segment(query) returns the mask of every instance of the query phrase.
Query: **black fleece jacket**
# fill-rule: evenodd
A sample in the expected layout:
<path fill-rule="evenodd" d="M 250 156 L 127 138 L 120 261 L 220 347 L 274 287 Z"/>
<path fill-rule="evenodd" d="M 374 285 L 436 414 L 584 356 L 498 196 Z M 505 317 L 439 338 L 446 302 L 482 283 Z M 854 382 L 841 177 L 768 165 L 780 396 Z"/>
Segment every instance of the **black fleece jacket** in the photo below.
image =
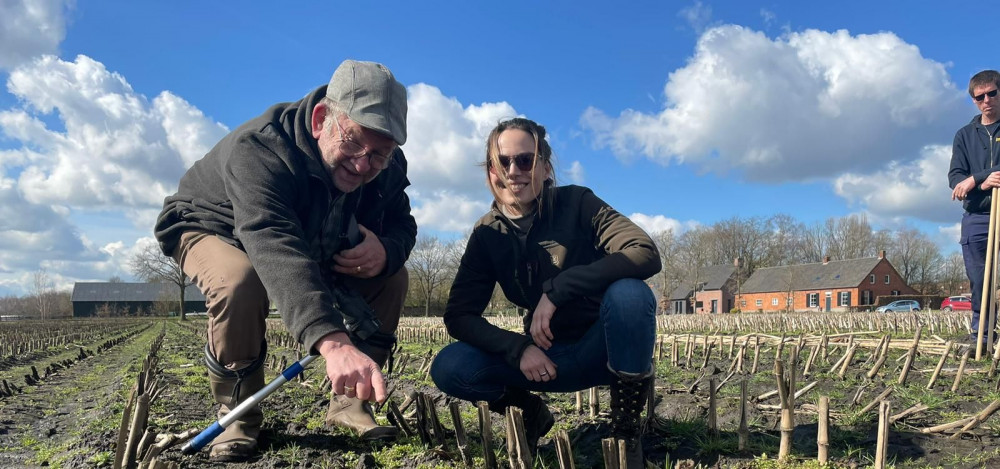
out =
<path fill-rule="evenodd" d="M 325 84 L 297 102 L 276 104 L 261 115 L 243 124 L 224 138 L 204 157 L 193 165 L 181 179 L 177 193 L 166 198 L 155 228 L 155 234 L 165 255 L 173 255 L 183 232 L 193 230 L 211 233 L 245 251 L 293 337 L 310 349 L 326 334 L 345 330 L 343 315 L 330 290 L 332 255 L 348 246 L 345 240 L 349 224 L 354 220 L 374 232 L 385 247 L 388 263 L 381 275 L 391 275 L 401 268 L 414 245 L 417 229 L 404 188 L 408 186 L 406 159 L 400 149 L 395 151 L 392 163 L 373 180 L 347 195 L 337 190 L 321 161 L 320 152 L 311 131 L 312 109 L 326 93 Z"/>
<path fill-rule="evenodd" d="M 622 278 L 646 279 L 660 271 L 661 265 L 657 249 L 648 235 L 630 220 L 616 211 L 586 187 L 572 186 L 546 187 L 523 249 L 514 224 L 495 207 L 477 222 L 469 239 L 451 290 L 444 317 L 447 330 L 455 338 L 489 352 L 503 354 L 507 362 L 517 368 L 524 349 L 533 342 L 528 332 L 535 307 L 544 292 L 557 308 L 550 325 L 555 340 L 578 340 L 599 317 L 599 308 L 604 292 L 611 283 Z M 528 311 L 524 319 L 525 334 L 505 330 L 490 324 L 482 315 L 498 282 L 507 299 Z"/>

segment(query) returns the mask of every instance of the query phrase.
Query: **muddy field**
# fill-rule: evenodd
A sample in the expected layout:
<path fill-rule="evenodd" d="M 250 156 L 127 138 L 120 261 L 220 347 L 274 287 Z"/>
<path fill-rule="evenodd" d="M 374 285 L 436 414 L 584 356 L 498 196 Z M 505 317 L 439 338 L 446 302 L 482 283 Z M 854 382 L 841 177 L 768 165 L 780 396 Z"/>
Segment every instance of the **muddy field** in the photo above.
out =
<path fill-rule="evenodd" d="M 766 395 L 777 388 L 773 367 L 778 342 L 770 335 L 758 348 L 748 333 L 719 334 L 707 337 L 665 330 L 658 351 L 655 415 L 649 419 L 645 438 L 646 456 L 652 467 L 756 467 L 815 467 L 817 428 L 815 406 L 820 396 L 829 396 L 831 417 L 830 458 L 833 467 L 866 467 L 875 461 L 878 406 L 866 412 L 861 410 L 887 388 L 893 415 L 920 403 L 928 408 L 896 420 L 889 430 L 888 463 L 895 467 L 1000 467 L 1000 426 L 996 416 L 954 439 L 948 439 L 956 430 L 927 434 L 922 429 L 972 416 L 999 398 L 997 379 L 986 377 L 991 362 L 970 360 L 955 392 L 951 392 L 963 347 L 951 348 L 934 387 L 926 389 L 948 337 L 941 329 L 925 335 L 905 384 L 897 383 L 913 333 L 904 329 L 860 331 L 850 340 L 860 345 L 846 368 L 833 366 L 849 351 L 848 336 L 830 334 L 827 357 L 822 357 L 813 333 L 789 332 L 781 356 L 788 363 L 797 349 L 797 390 L 815 381 L 817 385 L 796 400 L 797 410 L 791 459 L 782 466 L 775 461 L 779 446 L 778 399 Z M 162 335 L 156 370 L 162 390 L 151 403 L 149 421 L 152 432 L 166 435 L 204 428 L 213 422 L 215 409 L 208 395 L 207 376 L 201 362 L 203 342 L 200 323 L 150 322 L 149 326 L 104 350 L 96 351 L 106 339 L 55 347 L 23 357 L 0 357 L 0 377 L 19 387 L 19 392 L 0 398 L 0 467 L 112 467 L 122 414 L 142 363 L 156 337 Z M 435 390 L 421 367 L 427 355 L 441 346 L 439 330 L 402 344 L 405 368 L 391 374 L 392 400 L 398 405 L 414 390 L 432 397 L 446 432 L 445 446 L 426 447 L 417 435 L 402 437 L 393 444 L 372 445 L 341 432 L 322 428 L 328 397 L 321 391 L 323 362 L 316 360 L 301 379 L 287 384 L 264 402 L 265 421 L 260 456 L 247 464 L 210 464 L 206 452 L 183 457 L 178 444 L 166 450 L 160 459 L 186 467 L 301 467 L 324 468 L 386 467 L 417 468 L 462 467 L 455 444 L 447 397 Z M 607 389 L 600 388 L 598 413 L 591 417 L 589 393 L 583 392 L 580 413 L 574 393 L 545 395 L 557 419 L 556 427 L 542 441 L 535 467 L 559 468 L 552 436 L 561 428 L 569 432 L 576 468 L 603 467 L 601 440 L 609 435 Z M 484 465 L 476 409 L 464 401 L 460 406 L 476 468 Z M 751 404 L 746 408 L 750 434 L 746 449 L 739 450 L 737 430 L 740 419 L 740 381 L 746 379 Z M 501 467 L 508 465 L 503 418 L 493 415 L 494 450 Z M 893 341 L 883 366 L 869 379 L 875 360 L 876 341 L 888 333 Z M 718 385 L 718 431 L 711 430 L 709 422 L 709 386 Z M 54 362 L 66 365 L 28 386 L 23 376 Z M 273 345 L 274 369 L 281 358 L 293 360 L 296 351 Z M 734 365 L 746 338 L 744 373 Z M 811 352 L 815 354 L 809 375 L 802 372 Z M 279 370 L 269 370 L 270 380 Z M 758 364 L 752 371 L 755 352 Z"/>

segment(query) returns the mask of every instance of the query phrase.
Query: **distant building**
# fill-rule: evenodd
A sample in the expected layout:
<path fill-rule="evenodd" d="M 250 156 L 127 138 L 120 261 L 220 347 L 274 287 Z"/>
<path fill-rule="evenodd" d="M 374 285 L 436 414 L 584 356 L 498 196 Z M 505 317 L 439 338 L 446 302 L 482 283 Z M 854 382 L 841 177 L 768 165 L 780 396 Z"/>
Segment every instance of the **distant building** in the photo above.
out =
<path fill-rule="evenodd" d="M 908 286 L 896 270 L 885 257 L 885 250 L 878 257 L 833 261 L 826 256 L 822 263 L 816 263 L 764 268 L 759 268 L 743 283 L 739 300 L 743 312 L 803 311 L 850 311 L 870 307 L 878 296 L 909 295 L 919 294 L 916 290 Z"/>
<path fill-rule="evenodd" d="M 125 315 L 135 315 L 141 312 L 152 312 L 156 303 L 174 302 L 173 310 L 177 311 L 178 289 L 176 285 L 169 283 L 90 282 L 76 282 L 71 297 L 74 317 L 97 316 L 99 311 L 108 310 Z M 185 290 L 185 311 L 189 313 L 207 311 L 205 297 L 195 285 L 189 285 Z"/>
<path fill-rule="evenodd" d="M 734 306 L 736 287 L 736 267 L 729 265 L 720 265 L 700 268 L 696 278 L 685 279 L 670 295 L 670 308 L 672 313 L 677 314 L 702 313 L 728 313 Z"/>

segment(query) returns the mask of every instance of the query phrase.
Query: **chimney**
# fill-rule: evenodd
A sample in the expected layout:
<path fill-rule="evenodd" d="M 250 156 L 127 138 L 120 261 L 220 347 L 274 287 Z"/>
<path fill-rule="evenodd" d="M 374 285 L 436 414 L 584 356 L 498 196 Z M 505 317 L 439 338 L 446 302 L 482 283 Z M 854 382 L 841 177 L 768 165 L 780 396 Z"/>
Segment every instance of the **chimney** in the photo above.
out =
<path fill-rule="evenodd" d="M 885 259 L 886 257 L 886 252 L 885 250 L 881 250 L 879 253 L 878 259 Z"/>
<path fill-rule="evenodd" d="M 829 263 L 830 261 L 830 256 L 828 255 L 823 257 L 823 265 L 825 265 Z"/>

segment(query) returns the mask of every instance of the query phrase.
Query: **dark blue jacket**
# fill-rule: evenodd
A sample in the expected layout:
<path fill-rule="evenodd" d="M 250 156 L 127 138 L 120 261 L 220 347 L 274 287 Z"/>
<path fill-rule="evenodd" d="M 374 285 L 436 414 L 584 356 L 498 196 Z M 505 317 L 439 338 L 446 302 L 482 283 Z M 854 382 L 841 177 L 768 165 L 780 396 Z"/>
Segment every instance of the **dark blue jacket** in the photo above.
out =
<path fill-rule="evenodd" d="M 963 203 L 963 207 L 966 211 L 974 213 L 989 213 L 991 204 L 990 191 L 983 191 L 979 186 L 990 174 L 1000 168 L 1000 130 L 992 136 L 981 123 L 981 115 L 976 115 L 970 123 L 958 130 L 954 138 L 952 158 L 948 175 L 949 187 L 953 189 L 959 183 L 971 176 L 975 179 L 975 187 L 971 190 Z"/>

